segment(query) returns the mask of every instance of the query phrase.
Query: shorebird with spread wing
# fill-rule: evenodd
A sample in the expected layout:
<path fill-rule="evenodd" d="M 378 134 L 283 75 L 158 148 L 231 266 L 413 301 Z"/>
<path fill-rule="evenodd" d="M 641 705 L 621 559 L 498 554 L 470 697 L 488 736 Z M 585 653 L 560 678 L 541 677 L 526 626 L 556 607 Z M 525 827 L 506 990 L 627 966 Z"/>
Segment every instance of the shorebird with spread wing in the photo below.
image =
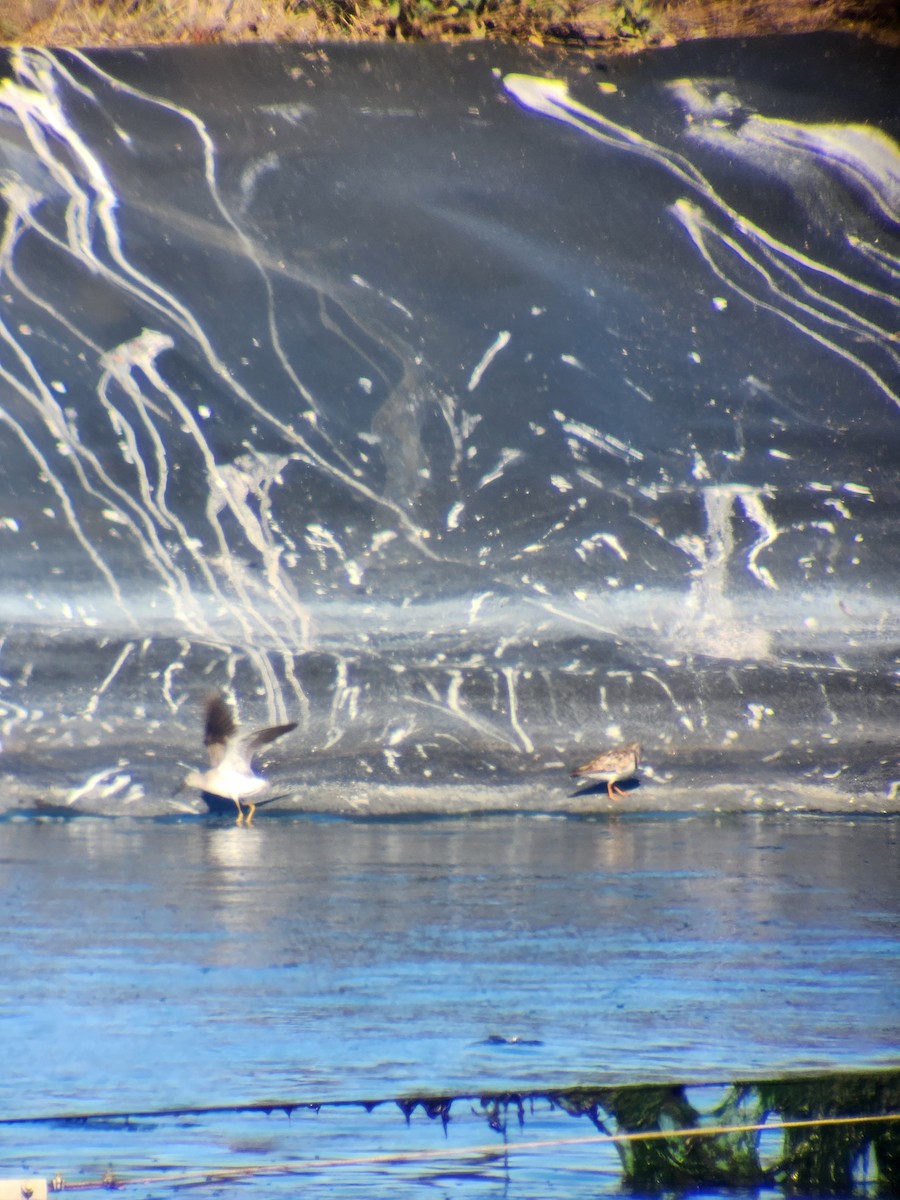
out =
<path fill-rule="evenodd" d="M 253 771 L 253 760 L 260 748 L 296 728 L 296 722 L 269 727 L 249 734 L 239 733 L 231 707 L 219 692 L 207 698 L 204 743 L 208 750 L 210 765 L 207 771 L 191 770 L 184 782 L 186 786 L 195 787 L 214 796 L 233 801 L 237 809 L 237 824 L 244 823 L 245 817 L 242 800 L 249 800 L 246 816 L 247 825 L 252 821 L 256 806 L 250 798 L 257 795 L 268 786 L 267 781 Z"/>

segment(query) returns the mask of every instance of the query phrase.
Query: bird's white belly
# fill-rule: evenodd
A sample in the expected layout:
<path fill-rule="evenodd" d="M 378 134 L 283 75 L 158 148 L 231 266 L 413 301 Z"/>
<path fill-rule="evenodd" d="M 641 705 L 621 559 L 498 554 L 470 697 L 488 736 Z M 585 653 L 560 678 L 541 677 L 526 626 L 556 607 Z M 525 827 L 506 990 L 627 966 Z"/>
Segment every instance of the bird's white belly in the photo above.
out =
<path fill-rule="evenodd" d="M 216 794 L 231 798 L 237 797 L 242 798 L 258 794 L 267 787 L 266 781 L 257 775 L 231 770 L 224 771 L 220 770 L 212 773 L 207 778 L 206 788 Z"/>

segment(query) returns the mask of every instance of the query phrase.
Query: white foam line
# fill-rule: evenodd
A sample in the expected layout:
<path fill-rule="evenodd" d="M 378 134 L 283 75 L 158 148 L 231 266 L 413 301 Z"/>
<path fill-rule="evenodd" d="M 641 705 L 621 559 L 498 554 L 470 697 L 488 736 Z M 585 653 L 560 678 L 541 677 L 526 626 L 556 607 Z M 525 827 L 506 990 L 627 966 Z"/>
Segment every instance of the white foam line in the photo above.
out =
<path fill-rule="evenodd" d="M 628 553 L 623 548 L 617 537 L 610 533 L 606 532 L 599 532 L 596 536 L 618 555 L 622 561 L 627 562 L 629 557 Z"/>
<path fill-rule="evenodd" d="M 770 236 L 747 220 L 720 197 L 706 178 L 683 157 L 616 125 L 598 113 L 571 99 L 565 82 L 533 76 L 511 74 L 503 78 L 504 87 L 524 107 L 569 124 L 595 139 L 648 157 L 662 165 L 726 215 L 735 228 L 768 247 L 782 259 L 792 259 L 809 271 L 823 275 L 859 293 L 898 303 L 897 298 L 869 286 L 819 262 Z M 794 321 L 795 327 L 862 370 L 896 403 L 900 402 L 874 370 L 855 356 Z M 758 303 L 720 273 L 705 253 L 706 260 L 720 278 L 740 294 Z"/>
<path fill-rule="evenodd" d="M 106 677 L 95 691 L 88 704 L 83 711 L 83 716 L 89 718 L 96 712 L 101 697 L 106 691 L 134 649 L 136 643 L 128 642 L 122 649 Z"/>
<path fill-rule="evenodd" d="M 855 336 L 864 331 L 885 342 L 893 336 L 891 331 L 858 313 L 853 309 L 823 294 L 805 282 L 798 273 L 787 264 L 796 256 L 790 256 L 773 249 L 757 227 L 743 220 L 738 226 L 738 231 L 759 244 L 767 261 L 796 286 L 799 291 L 811 300 L 808 304 L 781 289 L 777 290 L 787 301 L 800 309 L 817 317 L 825 323 L 845 330 Z M 847 286 L 852 288 L 858 294 L 867 294 L 879 300 L 894 300 L 885 293 L 854 286 L 848 279 Z"/>
<path fill-rule="evenodd" d="M 170 557 L 157 536 L 156 531 L 146 512 L 128 493 L 125 489 L 114 483 L 95 454 L 84 446 L 76 431 L 66 419 L 58 402 L 44 383 L 31 359 L 11 336 L 5 326 L 0 323 L 0 332 L 13 346 L 17 356 L 34 383 L 37 391 L 33 394 L 20 386 L 18 390 L 39 412 L 53 438 L 63 447 L 85 493 L 95 498 L 115 515 L 115 519 L 127 527 L 142 548 L 148 561 L 161 576 L 165 588 L 175 603 L 176 612 L 187 621 L 187 615 L 175 592 L 174 581 L 177 575 Z M 106 492 L 98 491 L 89 481 L 82 465 L 82 461 L 105 487 Z M 127 514 L 126 509 L 131 509 L 137 517 L 136 522 Z M 144 527 L 147 538 L 142 535 L 139 525 Z M 118 497 L 119 504 L 112 500 L 111 496 Z M 186 582 L 181 590 L 183 599 Z"/>
<path fill-rule="evenodd" d="M 211 367 L 224 383 L 264 421 L 275 428 L 290 442 L 301 447 L 313 465 L 381 508 L 390 511 L 415 546 L 430 559 L 437 558 L 422 536 L 422 532 L 401 506 L 373 491 L 347 470 L 343 470 L 324 458 L 291 426 L 278 419 L 245 389 L 222 362 L 192 315 L 173 297 L 167 297 L 182 320 L 178 322 L 195 339 Z M 245 247 L 249 259 L 255 263 L 262 275 L 268 298 L 269 326 L 275 349 L 284 368 L 310 407 L 316 409 L 315 400 L 294 373 L 281 347 L 274 316 L 276 308 L 270 282 L 258 259 L 251 241 L 222 201 L 216 180 L 215 147 L 203 121 L 189 110 L 130 86 L 103 71 L 88 57 L 77 51 L 71 51 L 81 64 L 117 90 L 174 113 L 193 127 L 203 148 L 205 176 L 211 197 L 222 217 Z M 63 75 L 67 74 L 60 64 L 51 59 Z M 156 287 L 144 275 L 139 276 L 151 286 Z M 123 269 L 134 272 L 123 262 Z"/>
<path fill-rule="evenodd" d="M 522 106 L 573 126 L 593 139 L 665 164 L 676 176 L 700 191 L 711 199 L 715 199 L 715 193 L 706 179 L 687 159 L 650 141 L 633 131 L 619 125 L 572 98 L 564 81 L 513 73 L 503 77 L 503 86 Z"/>
<path fill-rule="evenodd" d="M 880 247 L 871 244 L 855 236 L 848 236 L 847 241 L 854 249 L 893 278 L 900 279 L 900 257 L 894 255 Z"/>
<path fill-rule="evenodd" d="M 16 50 L 12 62 L 19 76 L 33 84 L 30 88 L 6 79 L 0 87 L 0 102 L 17 115 L 36 152 L 58 184 L 72 197 L 68 213 L 68 252 L 88 265 L 91 270 L 163 314 L 194 340 L 217 377 L 265 422 L 273 426 L 288 440 L 301 447 L 313 465 L 378 506 L 389 510 L 412 542 L 426 557 L 436 558 L 419 529 L 400 505 L 374 492 L 348 472 L 323 458 L 295 431 L 258 403 L 236 380 L 215 351 L 193 315 L 178 300 L 125 260 L 113 215 L 118 201 L 99 163 L 67 121 L 55 89 L 53 72 L 79 88 L 64 67 L 47 52 Z M 248 240 L 220 200 L 216 181 L 214 145 L 202 121 L 186 110 L 121 83 L 99 69 L 95 63 L 78 52 L 73 52 L 82 65 L 116 89 L 176 113 L 193 127 L 203 147 L 205 171 L 210 194 L 223 218 L 245 244 Z M 90 190 L 81 188 L 72 174 L 52 152 L 44 132 L 49 129 L 68 148 L 90 182 Z M 112 271 L 93 251 L 92 199 L 109 253 L 121 276 Z M 247 253 L 255 261 L 251 246 Z"/>
<path fill-rule="evenodd" d="M 472 372 L 467 385 L 467 389 L 470 393 L 475 390 L 479 384 L 485 371 L 495 358 L 508 344 L 511 338 L 510 331 L 501 331 L 487 350 Z"/>
<path fill-rule="evenodd" d="M 329 725 L 324 748 L 328 749 L 338 743 L 344 735 L 344 731 L 339 724 L 339 712 L 350 691 L 348 684 L 348 665 L 346 659 L 338 657 L 336 661 L 336 676 L 333 689 L 331 708 L 329 718 Z"/>
<path fill-rule="evenodd" d="M 809 338 L 846 361 L 866 375 L 878 390 L 900 407 L 900 397 L 892 391 L 888 384 L 869 364 L 777 306 L 748 291 L 726 275 L 714 260 L 706 244 L 705 235 L 710 232 L 722 244 L 730 249 L 739 259 L 758 273 L 776 295 L 820 319 L 827 320 L 826 316 L 783 294 L 767 271 L 734 240 L 711 225 L 696 206 L 685 200 L 679 200 L 670 210 L 681 223 L 714 274 L 724 283 L 751 304 L 777 315 Z"/>
<path fill-rule="evenodd" d="M 175 672 L 184 670 L 184 665 L 183 661 L 175 660 L 168 665 L 163 673 L 163 680 L 162 695 L 169 709 L 173 714 L 177 713 L 179 706 L 174 699 L 171 690 Z M 183 647 L 182 650 L 181 659 L 185 658 L 185 652 Z"/>
<path fill-rule="evenodd" d="M 430 686 L 429 691 L 435 698 L 427 701 L 423 697 L 409 696 L 409 702 L 425 708 L 429 708 L 454 717 L 461 721 L 484 737 L 488 737 L 512 748 L 518 748 L 516 742 L 488 724 L 480 720 L 460 707 L 452 708 L 441 702 L 437 692 Z"/>
<path fill-rule="evenodd" d="M 643 461 L 644 457 L 643 453 L 627 445 L 611 435 L 605 434 L 593 427 L 578 421 L 568 419 L 561 422 L 563 430 L 576 438 L 625 461 Z"/>
<path fill-rule="evenodd" d="M 690 732 L 694 731 L 694 726 L 693 722 L 684 709 L 676 700 L 672 691 L 669 686 L 652 671 L 648 669 L 643 669 L 640 674 L 656 683 L 668 697 L 674 709 L 679 715 L 679 719 L 682 725 Z"/>
<path fill-rule="evenodd" d="M 824 680 L 817 678 L 816 680 L 829 719 L 829 723 L 832 727 L 840 725 L 840 720 L 835 712 L 828 695 Z"/>
<path fill-rule="evenodd" d="M 119 767 L 109 767 L 96 772 L 87 778 L 84 783 L 68 792 L 63 802 L 68 806 L 73 806 L 86 794 L 103 781 L 112 777 L 112 783 L 100 793 L 105 797 L 118 790 L 125 783 L 130 782 L 130 776 L 118 774 Z"/>
<path fill-rule="evenodd" d="M 601 625 L 597 622 L 568 611 L 561 609 L 552 603 L 544 601 L 538 601 L 528 596 L 523 596 L 522 599 L 524 603 L 537 607 L 569 623 L 589 629 L 593 632 L 613 638 L 618 636 L 614 631 Z"/>
<path fill-rule="evenodd" d="M 243 584 L 241 574 L 235 567 L 235 561 L 219 521 L 208 504 L 207 517 L 218 543 L 221 560 L 228 569 L 229 580 L 240 598 L 240 604 L 229 606 L 246 630 L 246 636 L 252 641 L 257 632 L 247 614 L 251 613 L 257 622 L 275 638 L 277 644 L 284 647 L 286 653 L 292 652 L 276 629 L 253 603 Z M 155 354 L 151 345 L 148 353 L 136 361 L 149 381 L 169 402 L 183 422 L 201 454 L 210 484 L 219 478 L 219 470 L 213 454 L 191 409 L 160 375 L 155 364 Z M 258 547 L 263 556 L 270 582 L 274 581 L 285 613 L 290 617 L 299 617 L 304 635 L 304 644 L 308 644 L 309 616 L 283 586 L 282 572 L 278 569 L 277 560 L 281 550 L 267 537 Z M 258 541 L 259 523 L 246 505 L 235 498 L 224 488 L 225 503 L 240 525 L 251 545 Z M 187 547 L 195 554 L 199 553 L 191 543 Z"/>
<path fill-rule="evenodd" d="M 521 726 L 518 719 L 516 695 L 516 678 L 518 674 L 518 669 L 505 665 L 502 670 L 507 682 L 507 688 L 509 700 L 509 715 L 510 723 L 519 738 L 524 749 L 528 753 L 532 753 L 534 749 L 533 743 Z"/>
<path fill-rule="evenodd" d="M 8 277 L 18 291 L 36 307 L 50 316 L 99 357 L 103 349 L 52 305 L 28 286 L 16 270 L 13 252 L 22 235 L 20 226 L 32 230 L 69 256 L 71 252 L 69 247 L 54 236 L 33 217 L 32 209 L 38 207 L 45 198 L 42 194 L 34 192 L 17 182 L 12 182 L 0 187 L 0 193 L 7 204 L 7 214 L 0 247 L 0 267 L 4 276 Z"/>
<path fill-rule="evenodd" d="M 476 490 L 480 490 L 500 478 L 508 465 L 522 457 L 522 452 L 518 450 L 507 448 L 503 448 L 497 463 L 494 468 L 483 476 L 476 485 Z"/>
<path fill-rule="evenodd" d="M 756 490 L 746 489 L 737 493 L 737 498 L 747 517 L 760 528 L 760 536 L 750 549 L 747 559 L 748 569 L 766 587 L 777 590 L 778 586 L 768 568 L 758 566 L 757 558 L 762 551 L 775 543 L 782 531 L 771 519 L 764 506 L 760 495 Z"/>
<path fill-rule="evenodd" d="M 468 620 L 468 624 L 474 624 L 478 617 L 480 610 L 484 603 L 495 595 L 491 590 L 478 594 L 472 598 L 469 609 Z"/>
<path fill-rule="evenodd" d="M 118 201 L 99 164 L 77 133 L 67 123 L 47 70 L 35 82 L 43 86 L 44 92 L 26 89 L 7 80 L 0 88 L 0 100 L 16 113 L 37 152 L 57 181 L 72 198 L 67 219 L 71 251 L 98 273 L 110 277 L 109 269 L 96 256 L 92 247 L 92 234 L 87 216 L 90 206 L 89 194 L 79 187 L 74 177 L 51 152 L 46 140 L 45 129 L 49 129 L 70 148 L 89 180 L 96 199 L 96 210 L 112 258 L 125 276 L 116 282 L 156 308 L 165 299 L 164 310 L 205 346 L 211 360 L 212 351 L 190 314 L 172 297 L 163 292 L 146 276 L 132 267 L 123 256 L 117 227 L 112 216 Z M 35 77 L 34 64 L 42 61 L 39 57 L 16 51 L 18 68 L 25 77 Z M 171 344 L 171 340 L 156 334 L 156 345 L 147 347 L 141 365 Z M 192 431 L 202 450 L 207 445 L 194 421 Z M 219 541 L 226 561 L 229 553 L 219 530 Z M 187 425 L 192 425 L 192 416 L 181 406 Z M 176 399 L 170 390 L 169 399 Z"/>
<path fill-rule="evenodd" d="M 896 219 L 896 197 L 900 179 L 900 151 L 895 141 L 882 131 L 872 126 L 814 124 L 806 125 L 755 115 L 742 124 L 737 138 L 739 154 L 745 144 L 788 151 L 796 160 L 798 151 L 817 162 L 855 176 L 858 186 L 867 193 L 873 207 L 879 209 L 883 217 L 892 222 Z M 779 256 L 792 259 L 811 272 L 828 276 L 835 281 L 896 306 L 900 304 L 900 296 L 878 289 L 854 279 L 753 227 L 757 238 Z M 681 80 L 670 86 L 693 114 L 697 113 L 697 94 L 690 80 Z M 709 137 L 709 126 L 701 121 L 689 125 L 689 132 L 701 139 Z M 847 242 L 862 253 L 875 250 L 856 237 L 848 236 Z M 740 224 L 741 218 L 723 201 L 716 196 L 717 206 Z M 852 141 L 866 141 L 867 156 L 849 148 Z M 873 171 L 866 158 L 881 160 L 882 171 Z M 719 142 L 720 125 L 713 127 L 714 148 L 721 149 Z M 893 191 L 894 196 L 881 195 L 875 184 L 880 184 L 885 193 Z M 727 152 L 733 152 L 733 147 L 726 147 Z M 890 271 L 887 262 L 881 264 Z"/>
<path fill-rule="evenodd" d="M 138 624 L 127 608 L 116 578 L 83 530 L 65 487 L 51 468 L 47 460 L 20 424 L 0 407 L 0 419 L 12 428 L 39 468 L 41 477 L 45 478 L 57 496 L 68 523 L 76 539 L 106 582 L 114 599 L 132 623 Z M 21 390 L 21 385 L 0 365 L 0 378 L 5 378 L 16 390 Z"/>
<path fill-rule="evenodd" d="M 155 424 L 149 415 L 144 397 L 133 379 L 129 358 L 129 343 L 101 357 L 102 373 L 97 390 L 100 403 L 106 410 L 112 425 L 124 438 L 130 454 L 130 463 L 137 476 L 141 504 L 107 475 L 98 462 L 95 468 L 106 487 L 135 515 L 125 519 L 150 564 L 160 575 L 182 623 L 198 632 L 210 633 L 195 598 L 186 572 L 178 566 L 161 537 L 158 527 L 175 532 L 193 560 L 210 591 L 220 602 L 226 603 L 205 555 L 200 554 L 183 524 L 168 507 L 165 496 L 168 474 L 166 451 Z M 143 458 L 139 453 L 134 428 L 109 398 L 109 380 L 114 378 L 133 402 L 153 443 L 158 472 L 156 488 L 152 489 Z"/>
<path fill-rule="evenodd" d="M 892 222 L 896 220 L 900 190 L 900 155 L 896 142 L 881 130 L 870 125 L 854 124 L 797 123 L 755 114 L 741 132 L 752 141 L 767 146 L 786 147 L 793 153 L 800 152 L 850 178 L 867 196 L 872 205 L 882 217 Z"/>

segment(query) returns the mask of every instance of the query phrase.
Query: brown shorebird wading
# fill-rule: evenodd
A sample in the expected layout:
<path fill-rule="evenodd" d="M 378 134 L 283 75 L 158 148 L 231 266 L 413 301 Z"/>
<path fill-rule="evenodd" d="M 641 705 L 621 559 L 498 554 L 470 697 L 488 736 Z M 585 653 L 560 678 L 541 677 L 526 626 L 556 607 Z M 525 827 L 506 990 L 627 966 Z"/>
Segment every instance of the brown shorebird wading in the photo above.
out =
<path fill-rule="evenodd" d="M 634 742 L 623 746 L 604 752 L 578 768 L 571 773 L 573 778 L 582 779 L 589 779 L 607 784 L 608 797 L 611 800 L 626 793 L 616 786 L 617 782 L 633 777 L 637 773 L 641 751 L 640 743 Z"/>

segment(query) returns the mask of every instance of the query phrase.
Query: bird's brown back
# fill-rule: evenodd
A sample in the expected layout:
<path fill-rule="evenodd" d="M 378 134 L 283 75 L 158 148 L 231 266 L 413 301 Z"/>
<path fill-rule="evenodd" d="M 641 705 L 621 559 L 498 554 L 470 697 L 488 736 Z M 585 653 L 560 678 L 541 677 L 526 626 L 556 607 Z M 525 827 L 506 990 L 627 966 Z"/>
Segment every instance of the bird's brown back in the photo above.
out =
<path fill-rule="evenodd" d="M 612 765 L 628 757 L 633 754 L 635 770 L 640 762 L 641 747 L 639 743 L 633 742 L 620 747 L 617 747 L 602 753 L 571 772 L 571 777 L 575 778 L 585 775 L 589 775 L 597 771 L 610 769 Z"/>

